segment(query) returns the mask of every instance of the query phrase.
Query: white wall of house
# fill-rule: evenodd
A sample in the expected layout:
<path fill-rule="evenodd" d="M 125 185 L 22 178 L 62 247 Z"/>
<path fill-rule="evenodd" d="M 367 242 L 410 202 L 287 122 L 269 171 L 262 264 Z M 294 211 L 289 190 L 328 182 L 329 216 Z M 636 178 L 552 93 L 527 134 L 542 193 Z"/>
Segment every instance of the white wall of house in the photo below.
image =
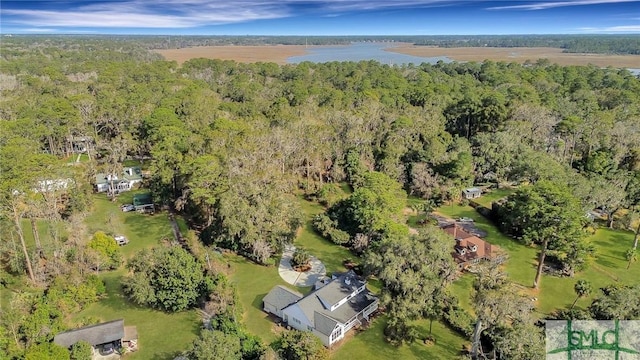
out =
<path fill-rule="evenodd" d="M 311 326 L 311 322 L 297 304 L 294 304 L 282 310 L 284 320 L 286 319 L 288 325 L 299 330 L 304 331 L 308 331 L 310 326 Z"/>
<path fill-rule="evenodd" d="M 345 334 L 348 330 L 345 330 L 343 326 L 340 324 L 338 324 L 332 333 L 329 339 L 329 342 L 327 346 L 329 346 L 343 339 Z"/>

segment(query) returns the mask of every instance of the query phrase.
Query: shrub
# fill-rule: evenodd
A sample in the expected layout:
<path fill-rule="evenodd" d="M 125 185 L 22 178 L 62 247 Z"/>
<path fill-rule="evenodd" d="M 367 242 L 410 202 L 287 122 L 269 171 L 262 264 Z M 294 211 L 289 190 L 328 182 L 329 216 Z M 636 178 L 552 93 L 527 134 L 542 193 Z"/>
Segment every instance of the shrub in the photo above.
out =
<path fill-rule="evenodd" d="M 447 309 L 444 315 L 445 320 L 452 328 L 460 333 L 465 336 L 470 337 L 473 333 L 473 329 L 475 320 L 469 313 L 462 309 L 456 306 Z"/>
<path fill-rule="evenodd" d="M 96 252 L 98 256 L 95 264 L 98 270 L 101 268 L 111 269 L 115 269 L 121 265 L 122 261 L 122 256 L 119 247 L 114 238 L 102 232 L 96 232 L 90 241 L 88 247 Z"/>
<path fill-rule="evenodd" d="M 324 347 L 319 338 L 310 332 L 293 330 L 289 331 L 283 332 L 277 340 L 272 345 L 282 360 L 325 360 L 329 358 L 328 350 Z"/>
<path fill-rule="evenodd" d="M 80 341 L 72 345 L 71 349 L 71 353 L 70 360 L 92 360 L 92 347 L 88 342 L 84 341 Z"/>
<path fill-rule="evenodd" d="M 291 262 L 293 266 L 298 266 L 307 264 L 310 260 L 311 258 L 309 253 L 305 250 L 301 248 L 297 248 L 292 257 Z"/>
<path fill-rule="evenodd" d="M 204 276 L 204 268 L 193 256 L 181 247 L 161 247 L 150 250 L 144 250 L 131 260 L 128 266 L 133 273 L 123 279 L 123 289 L 126 295 L 135 303 L 166 311 L 180 311 L 188 308 L 196 304 L 199 298 L 209 293 L 209 285 Z"/>
<path fill-rule="evenodd" d="M 334 183 L 330 183 L 322 186 L 316 195 L 319 203 L 325 206 L 330 207 L 337 201 L 343 197 L 343 192 L 339 185 Z"/>

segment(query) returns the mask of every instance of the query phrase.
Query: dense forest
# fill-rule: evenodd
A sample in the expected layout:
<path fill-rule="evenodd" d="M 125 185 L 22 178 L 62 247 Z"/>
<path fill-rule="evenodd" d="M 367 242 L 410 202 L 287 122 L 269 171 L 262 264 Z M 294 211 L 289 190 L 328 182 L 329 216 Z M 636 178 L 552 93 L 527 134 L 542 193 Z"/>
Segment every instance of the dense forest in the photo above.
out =
<path fill-rule="evenodd" d="M 70 326 L 64 316 L 96 301 L 105 288 L 94 274 L 123 263 L 99 234 L 87 234 L 82 222 L 92 209 L 91 184 L 97 173 L 120 173 L 126 159 L 140 159 L 150 166 L 148 184 L 157 203 L 184 216 L 195 235 L 191 247 L 213 246 L 230 249 L 260 264 L 271 265 L 286 244 L 291 243 L 303 221 L 297 195 L 319 200 L 328 210 L 313 220 L 318 233 L 360 255 L 366 272 L 381 279 L 383 301 L 395 317 L 386 327 L 389 340 L 399 344 L 412 338 L 410 321 L 424 317 L 439 318 L 452 301 L 446 290 L 455 273 L 443 234 L 431 228 L 413 237 L 401 216 L 408 194 L 425 200 L 433 207 L 460 200 L 461 190 L 477 183 L 490 171 L 498 183 L 533 184 L 514 194 L 498 209 L 500 227 L 516 239 L 541 246 L 540 271 L 545 260 L 557 263 L 568 276 L 584 268 L 591 249 L 582 241 L 586 210 L 598 209 L 607 215 L 609 227 L 627 226 L 640 203 L 640 80 L 624 69 L 554 65 L 542 60 L 527 66 L 501 62 L 401 65 L 389 66 L 372 61 L 313 63 L 280 66 L 272 63 L 241 64 L 231 61 L 192 59 L 181 66 L 162 60 L 147 48 L 202 45 L 201 38 L 27 37 L 3 38 L 0 61 L 0 225 L 1 285 L 23 282 L 36 290 L 17 296 L 0 318 L 0 351 L 14 358 L 45 358 L 59 351 L 48 343 L 56 332 Z M 144 252 L 127 266 L 132 274 L 126 291 L 136 303 L 169 311 L 209 304 L 212 330 L 192 345 L 191 359 L 212 343 L 226 341 L 235 352 L 229 358 L 259 359 L 266 349 L 236 322 L 235 295 L 221 272 L 205 268 L 197 253 L 168 254 L 160 249 Z M 515 299 L 501 270 L 493 267 L 475 283 L 476 327 L 460 326 L 459 331 L 473 340 L 475 352 L 482 341 L 503 359 L 531 359 L 540 357 L 540 330 L 530 317 L 531 305 Z M 190 293 L 176 299 L 161 298 L 153 274 L 167 257 L 177 258 L 191 270 L 188 280 Z M 610 289 L 592 305 L 589 317 L 608 318 L 637 287 Z M 41 218 L 51 222 L 54 242 L 27 248 L 24 231 Z M 90 138 L 87 161 L 75 166 L 63 165 L 74 152 L 74 139 Z M 599 48 L 599 37 L 569 39 L 563 44 L 593 50 Z M 331 199 L 343 182 L 353 191 L 347 198 Z M 604 51 L 638 53 L 623 49 L 615 36 Z M 511 46 L 550 46 L 534 37 Z M 614 221 L 614 212 L 629 209 L 627 218 Z M 512 339 L 531 338 L 531 343 L 517 348 Z M 391 269 L 406 269 L 405 276 L 394 277 Z M 620 316 L 639 318 L 639 308 Z M 70 179 L 64 186 L 55 186 L 57 179 Z M 274 38 L 278 43 L 302 40 Z M 509 304 L 493 312 L 496 304 Z"/>
<path fill-rule="evenodd" d="M 176 49 L 197 46 L 244 45 L 343 45 L 355 42 L 394 42 L 411 43 L 417 45 L 447 47 L 546 47 L 559 48 L 568 53 L 627 54 L 640 55 L 640 37 L 636 35 L 488 35 L 451 35 L 445 36 L 428 35 L 394 36 L 203 36 L 173 36 L 169 35 L 161 36 L 86 35 L 36 36 L 15 35 L 20 41 L 31 42 L 53 42 L 58 44 L 65 43 L 68 39 L 89 40 L 94 43 L 98 39 L 126 46 L 134 42 L 140 47 L 147 49 Z"/>

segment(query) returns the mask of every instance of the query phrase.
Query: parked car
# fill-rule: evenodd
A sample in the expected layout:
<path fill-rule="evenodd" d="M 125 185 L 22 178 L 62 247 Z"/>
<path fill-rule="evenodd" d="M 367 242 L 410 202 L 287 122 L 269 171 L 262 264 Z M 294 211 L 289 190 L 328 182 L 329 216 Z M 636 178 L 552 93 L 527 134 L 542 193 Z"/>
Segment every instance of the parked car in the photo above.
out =
<path fill-rule="evenodd" d="M 119 236 L 115 236 L 114 238 L 117 244 L 121 246 L 125 245 L 129 242 L 127 238 L 126 237 L 122 235 L 117 235 Z"/>
<path fill-rule="evenodd" d="M 121 206 L 121 210 L 124 212 L 134 211 L 135 209 L 134 205 L 132 204 L 125 204 Z"/>
<path fill-rule="evenodd" d="M 460 222 L 474 222 L 474 219 L 467 217 L 462 217 L 457 220 Z"/>
<path fill-rule="evenodd" d="M 115 350 L 113 344 L 114 343 L 109 343 L 102 346 L 102 350 L 100 351 L 101 355 L 108 355 L 113 354 Z"/>

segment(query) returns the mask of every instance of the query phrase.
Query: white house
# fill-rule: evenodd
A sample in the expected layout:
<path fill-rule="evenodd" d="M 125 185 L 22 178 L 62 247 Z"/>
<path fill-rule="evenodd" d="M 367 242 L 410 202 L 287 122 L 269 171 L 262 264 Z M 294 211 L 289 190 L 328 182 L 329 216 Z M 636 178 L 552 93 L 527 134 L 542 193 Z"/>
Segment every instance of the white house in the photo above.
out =
<path fill-rule="evenodd" d="M 303 298 L 297 293 L 280 286 L 274 287 L 264 299 L 264 310 L 282 318 L 290 326 L 301 331 L 310 331 L 320 338 L 324 345 L 328 347 L 342 339 L 349 330 L 357 325 L 361 325 L 363 321 L 368 321 L 371 314 L 377 310 L 379 301 L 375 296 L 366 289 L 366 282 L 359 278 L 352 270 L 348 272 L 335 277 L 326 283 L 316 283 L 316 290 Z"/>
<path fill-rule="evenodd" d="M 97 174 L 95 183 L 97 192 L 107 192 L 114 189 L 117 192 L 130 191 L 134 185 L 142 182 L 142 170 L 138 167 L 124 167 L 121 175 L 109 175 L 102 173 Z"/>

